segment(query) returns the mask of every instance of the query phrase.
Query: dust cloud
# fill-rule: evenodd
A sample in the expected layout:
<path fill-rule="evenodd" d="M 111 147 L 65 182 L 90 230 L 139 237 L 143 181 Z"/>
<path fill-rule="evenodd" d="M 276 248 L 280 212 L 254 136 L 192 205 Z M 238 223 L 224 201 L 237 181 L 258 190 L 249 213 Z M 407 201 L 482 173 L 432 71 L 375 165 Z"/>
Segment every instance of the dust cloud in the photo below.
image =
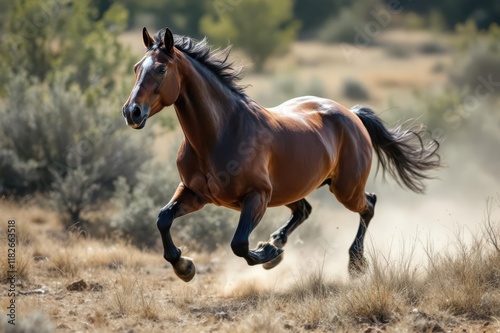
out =
<path fill-rule="evenodd" d="M 368 229 L 365 245 L 367 256 L 396 262 L 402 258 L 409 258 L 414 267 L 425 266 L 429 249 L 435 252 L 455 250 L 453 246 L 459 239 L 466 243 L 482 231 L 485 214 L 487 197 L 497 197 L 499 191 L 498 180 L 492 175 L 482 172 L 480 166 L 473 162 L 454 160 L 445 162 L 449 165 L 436 173 L 437 178 L 427 182 L 428 186 L 426 194 L 416 194 L 403 189 L 391 180 L 383 181 L 380 174 L 375 177 L 375 166 L 365 190 L 377 193 L 378 199 L 374 217 Z M 259 266 L 249 267 L 243 259 L 236 257 L 229 250 L 223 257 L 224 264 L 220 276 L 221 291 L 223 295 L 228 295 L 277 291 L 293 287 L 299 284 L 310 275 L 321 271 L 326 281 L 348 281 L 347 263 L 348 259 L 347 251 L 353 240 L 358 226 L 359 216 L 342 207 L 325 187 L 310 195 L 308 199 L 313 207 L 313 211 L 309 219 L 292 234 L 285 249 L 285 257 L 280 265 L 269 271 Z M 264 230 L 271 233 L 287 219 L 289 210 L 279 210 L 278 213 L 271 213 L 272 217 L 261 221 Z M 257 230 L 251 246 L 262 240 L 267 240 L 266 234 Z"/>

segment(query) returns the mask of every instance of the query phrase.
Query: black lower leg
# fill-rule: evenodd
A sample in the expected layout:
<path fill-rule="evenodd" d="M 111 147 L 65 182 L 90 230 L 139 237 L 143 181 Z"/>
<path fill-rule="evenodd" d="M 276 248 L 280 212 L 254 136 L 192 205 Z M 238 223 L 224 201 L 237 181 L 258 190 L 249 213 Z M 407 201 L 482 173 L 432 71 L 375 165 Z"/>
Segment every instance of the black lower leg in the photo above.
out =
<path fill-rule="evenodd" d="M 306 199 L 302 199 L 286 206 L 292 210 L 292 214 L 290 218 L 285 225 L 284 225 L 270 236 L 270 242 L 276 246 L 280 248 L 284 247 L 288 239 L 288 236 L 300 225 L 307 219 L 313 209 Z"/>
<path fill-rule="evenodd" d="M 374 211 L 376 200 L 376 195 L 372 194 L 366 193 L 366 197 L 368 204 L 368 209 L 364 212 L 360 214 L 360 221 L 357 233 L 355 238 L 349 250 L 349 269 L 350 273 L 362 271 L 366 265 L 366 261 L 364 257 L 364 240 L 368 226 L 370 222 L 374 215 Z"/>
<path fill-rule="evenodd" d="M 260 221 L 267 207 L 268 197 L 266 193 L 252 192 L 247 195 L 242 204 L 242 208 L 239 222 L 235 234 L 231 243 L 231 248 L 236 255 L 244 258 L 250 266 L 251 265 L 262 264 L 274 259 L 282 253 L 282 250 L 269 243 L 261 243 L 256 249 L 250 250 L 249 247 L 249 238 L 250 234 Z"/>
<path fill-rule="evenodd" d="M 177 208 L 176 203 L 171 203 L 164 207 L 160 212 L 157 219 L 157 227 L 160 232 L 163 246 L 164 250 L 164 258 L 170 263 L 174 264 L 178 261 L 181 256 L 181 250 L 175 246 L 171 237 L 170 233 L 170 229 L 173 221 L 176 216 Z"/>

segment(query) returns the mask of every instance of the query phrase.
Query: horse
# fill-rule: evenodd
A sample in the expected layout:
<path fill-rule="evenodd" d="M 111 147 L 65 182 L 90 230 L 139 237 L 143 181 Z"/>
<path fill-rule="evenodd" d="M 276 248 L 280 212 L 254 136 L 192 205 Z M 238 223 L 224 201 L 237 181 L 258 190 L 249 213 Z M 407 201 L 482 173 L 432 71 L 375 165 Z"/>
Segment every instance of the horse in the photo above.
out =
<path fill-rule="evenodd" d="M 364 190 L 371 168 L 373 151 L 378 155 L 378 165 L 401 185 L 417 193 L 425 192 L 425 179 L 432 178 L 427 171 L 440 167 L 439 142 L 433 139 L 424 139 L 425 127 L 387 129 L 380 118 L 369 107 L 357 106 L 349 109 L 330 99 L 311 96 L 296 97 L 272 108 L 265 108 L 246 95 L 243 87 L 236 82 L 242 78 L 241 69 L 229 60 L 230 48 L 213 50 L 206 39 L 196 40 L 189 37 L 173 35 L 170 29 L 164 28 L 152 37 L 144 27 L 143 42 L 147 52 L 134 67 L 136 81 L 130 95 L 122 108 L 122 114 L 128 126 L 134 129 L 142 129 L 148 119 L 166 107 L 173 105 L 184 136 L 179 148 L 176 161 L 181 181 L 171 199 L 159 212 L 156 223 L 161 236 L 165 259 L 172 265 L 176 275 L 187 283 L 195 276 L 195 266 L 192 259 L 183 255 L 172 239 L 170 231 L 174 219 L 199 210 L 209 203 L 240 211 L 239 221 L 230 246 L 235 255 L 244 258 L 249 265 L 262 264 L 265 269 L 272 269 L 284 259 L 284 248 L 291 233 L 307 219 L 313 209 L 305 197 L 321 186 L 327 186 L 339 202 L 360 216 L 357 233 L 349 251 L 348 271 L 352 274 L 365 272 L 367 264 L 363 254 L 365 233 L 373 217 L 377 196 Z M 292 212 L 287 222 L 272 234 L 267 242 L 260 242 L 254 250 L 249 248 L 249 235 L 259 223 L 267 208 L 286 205 Z"/>

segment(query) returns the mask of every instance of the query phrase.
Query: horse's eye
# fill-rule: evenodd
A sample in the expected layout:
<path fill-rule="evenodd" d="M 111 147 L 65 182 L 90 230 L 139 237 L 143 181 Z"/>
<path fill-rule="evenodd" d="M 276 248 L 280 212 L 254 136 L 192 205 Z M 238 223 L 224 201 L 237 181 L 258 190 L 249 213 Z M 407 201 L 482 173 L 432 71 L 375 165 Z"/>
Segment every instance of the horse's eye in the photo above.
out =
<path fill-rule="evenodd" d="M 158 73 L 161 75 L 164 75 L 166 72 L 166 68 L 162 67 L 158 69 Z"/>

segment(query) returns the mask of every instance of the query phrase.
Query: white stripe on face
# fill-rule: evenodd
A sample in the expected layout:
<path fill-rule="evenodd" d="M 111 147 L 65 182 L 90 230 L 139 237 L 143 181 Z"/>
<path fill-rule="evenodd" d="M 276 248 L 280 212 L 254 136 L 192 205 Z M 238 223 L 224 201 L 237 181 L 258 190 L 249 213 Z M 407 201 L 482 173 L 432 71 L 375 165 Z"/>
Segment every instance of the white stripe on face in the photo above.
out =
<path fill-rule="evenodd" d="M 131 100 L 135 100 L 137 94 L 144 79 L 146 74 L 153 65 L 154 63 L 153 57 L 149 56 L 143 62 L 141 66 L 141 71 L 139 79 L 138 78 L 137 83 L 133 90 L 131 96 L 132 94 Z"/>

